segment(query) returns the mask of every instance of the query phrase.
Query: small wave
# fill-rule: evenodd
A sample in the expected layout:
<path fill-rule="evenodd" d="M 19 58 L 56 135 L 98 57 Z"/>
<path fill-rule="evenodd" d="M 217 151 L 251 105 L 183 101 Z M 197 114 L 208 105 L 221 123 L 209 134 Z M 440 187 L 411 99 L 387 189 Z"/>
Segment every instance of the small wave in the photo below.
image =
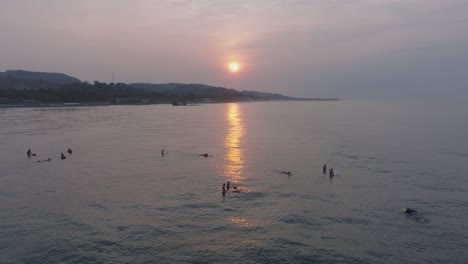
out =
<path fill-rule="evenodd" d="M 126 229 L 126 233 L 125 240 L 132 241 L 139 241 L 151 238 L 167 236 L 172 236 L 176 233 L 170 230 L 157 227 L 149 225 L 139 225 L 137 226 L 130 226 Z"/>
<path fill-rule="evenodd" d="M 276 197 L 283 198 L 288 198 L 297 196 L 297 194 L 293 193 L 279 193 L 281 194 L 277 194 Z"/>
<path fill-rule="evenodd" d="M 203 209 L 213 209 L 222 210 L 220 204 L 216 203 L 187 203 L 189 204 L 185 204 L 173 206 L 168 206 L 158 207 L 157 209 L 158 211 L 169 212 L 185 212 L 183 213 L 190 212 L 194 212 L 203 211 Z"/>
<path fill-rule="evenodd" d="M 129 229 L 129 227 L 127 226 L 118 226 L 113 229 L 116 229 L 118 231 L 125 231 Z"/>
<path fill-rule="evenodd" d="M 292 241 L 292 240 L 280 237 L 278 238 L 273 239 L 273 242 L 278 244 L 288 246 L 303 247 L 307 246 L 307 245 L 300 242 Z"/>
<path fill-rule="evenodd" d="M 386 174 L 393 173 L 389 170 L 383 169 L 376 169 L 372 170 L 372 172 L 384 174 Z"/>
<path fill-rule="evenodd" d="M 263 198 L 268 196 L 268 194 L 264 192 L 244 192 L 246 193 L 241 193 L 243 194 L 242 197 L 246 199 L 253 200 L 251 199 Z"/>
<path fill-rule="evenodd" d="M 296 214 L 292 214 L 287 216 L 279 218 L 278 221 L 289 224 L 296 224 L 305 225 L 309 227 L 317 227 L 322 226 L 322 224 L 315 221 L 312 218 L 301 215 Z"/>
<path fill-rule="evenodd" d="M 217 226 L 210 228 L 210 232 L 214 232 L 214 233 L 218 232 L 222 232 L 230 229 L 226 226 L 222 225 L 223 226 Z"/>
<path fill-rule="evenodd" d="M 349 224 L 357 224 L 366 226 L 371 224 L 371 221 L 363 219 L 360 219 L 352 217 L 339 217 L 335 218 L 331 217 L 325 217 L 323 218 L 334 223 Z"/>
<path fill-rule="evenodd" d="M 118 242 L 114 242 L 109 240 L 97 240 L 99 241 L 95 241 L 93 242 L 99 246 L 111 247 L 119 245 L 119 243 Z"/>
<path fill-rule="evenodd" d="M 92 203 L 87 205 L 89 207 L 101 209 L 105 210 L 109 210 L 109 208 L 101 204 L 96 203 Z"/>
<path fill-rule="evenodd" d="M 418 187 L 422 189 L 434 191 L 438 191 L 455 192 L 465 192 L 467 191 L 463 188 L 459 187 L 449 187 L 430 185 L 425 185 L 419 184 Z"/>

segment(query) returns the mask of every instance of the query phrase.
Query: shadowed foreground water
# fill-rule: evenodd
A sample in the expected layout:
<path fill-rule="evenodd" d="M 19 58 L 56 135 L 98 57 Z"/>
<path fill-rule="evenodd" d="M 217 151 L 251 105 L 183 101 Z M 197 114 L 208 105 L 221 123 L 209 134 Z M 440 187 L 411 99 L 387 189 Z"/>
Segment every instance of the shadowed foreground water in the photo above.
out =
<path fill-rule="evenodd" d="M 468 243 L 466 224 L 468 217 L 468 181 L 466 175 L 468 159 L 468 125 L 465 120 L 466 106 L 363 102 L 294 102 L 223 104 L 177 107 L 163 105 L 21 109 L 0 109 L 0 263 L 326 263 L 466 263 Z M 228 180 L 242 189 L 241 193 L 228 192 L 223 198 L 220 188 Z M 401 213 L 404 206 L 418 210 L 425 219 L 418 221 Z M 324 162 L 340 174 L 331 179 L 320 171 Z M 70 146 L 74 153 L 62 162 L 58 156 Z M 28 148 L 39 155 L 30 159 L 25 156 Z M 281 174 L 281 170 L 293 171 L 292 177 Z M 214 157 L 206 158 L 196 154 L 209 153 Z M 51 162 L 36 162 L 51 157 Z M 162 157 L 163 147 L 168 153 Z"/>

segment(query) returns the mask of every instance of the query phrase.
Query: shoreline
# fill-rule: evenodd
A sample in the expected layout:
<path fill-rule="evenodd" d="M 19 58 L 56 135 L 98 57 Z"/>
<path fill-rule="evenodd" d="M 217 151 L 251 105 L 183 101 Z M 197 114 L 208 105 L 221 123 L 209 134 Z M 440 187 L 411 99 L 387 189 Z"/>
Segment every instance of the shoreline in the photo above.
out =
<path fill-rule="evenodd" d="M 35 103 L 0 103 L 0 108 L 43 108 L 50 107 L 48 108 L 60 107 L 78 107 L 101 106 L 107 106 L 130 105 L 172 105 L 172 102 L 164 102 L 142 103 L 107 103 L 103 102 L 91 103 L 70 103 L 60 102 L 52 103 L 40 102 Z M 187 106 L 191 106 L 205 104 L 228 103 L 234 103 L 257 102 L 290 102 L 317 101 L 321 102 L 334 101 L 338 101 L 340 100 L 337 98 L 292 98 L 294 99 L 274 100 L 249 100 L 229 101 L 207 102 L 188 102 Z M 179 106 L 185 106 L 183 105 L 176 105 Z"/>

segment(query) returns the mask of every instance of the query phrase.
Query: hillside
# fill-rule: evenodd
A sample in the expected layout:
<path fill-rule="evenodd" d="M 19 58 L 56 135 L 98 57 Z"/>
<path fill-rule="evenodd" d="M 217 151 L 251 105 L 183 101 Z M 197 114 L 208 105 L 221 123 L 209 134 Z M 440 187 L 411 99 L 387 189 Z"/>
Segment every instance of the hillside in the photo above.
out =
<path fill-rule="evenodd" d="M 294 99 L 283 95 L 270 93 L 265 93 L 253 91 L 238 91 L 234 89 L 229 89 L 222 87 L 218 87 L 201 84 L 188 84 L 176 83 L 160 84 L 138 83 L 134 83 L 129 85 L 130 86 L 148 91 L 160 93 L 168 95 L 172 95 L 185 96 L 189 95 L 194 96 L 201 98 L 219 98 L 223 97 L 236 98 L 247 100 L 281 100 Z"/>
<path fill-rule="evenodd" d="M 239 91 L 232 89 L 201 84 L 168 83 L 164 84 L 136 83 L 129 84 L 121 83 L 103 83 L 96 81 L 92 84 L 88 82 L 82 82 L 77 78 L 60 73 L 31 72 L 18 70 L 8 70 L 4 72 L 0 72 L 0 98 L 2 103 L 20 103 L 24 101 L 35 102 L 90 102 L 113 103 L 180 103 L 223 102 L 261 101 L 278 100 L 321 100 L 319 99 L 308 99 L 288 97 L 280 94 L 270 93 L 265 93 L 254 91 Z"/>
<path fill-rule="evenodd" d="M 62 73 L 35 72 L 19 70 L 8 70 L 4 72 L 0 72 L 0 77 L 8 77 L 17 79 L 30 80 L 41 81 L 52 84 L 61 85 L 76 83 L 82 82 L 78 78 L 72 77 Z"/>

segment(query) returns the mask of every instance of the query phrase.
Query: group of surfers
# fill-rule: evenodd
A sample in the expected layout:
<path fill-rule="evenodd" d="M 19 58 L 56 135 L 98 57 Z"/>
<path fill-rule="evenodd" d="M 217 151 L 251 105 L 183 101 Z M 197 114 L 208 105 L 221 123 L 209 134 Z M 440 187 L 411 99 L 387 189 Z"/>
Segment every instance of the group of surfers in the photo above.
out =
<path fill-rule="evenodd" d="M 230 185 L 230 181 L 227 181 L 227 184 L 224 184 L 223 182 L 222 189 L 222 194 L 224 197 L 227 191 L 236 192 L 241 192 L 241 188 L 238 187 L 240 186 L 236 186 L 232 187 L 232 191 Z"/>
<path fill-rule="evenodd" d="M 28 158 L 31 158 L 33 155 L 33 157 L 37 156 L 37 154 L 32 152 L 31 149 L 28 149 L 27 154 Z M 49 158 L 45 160 L 39 160 L 37 161 L 38 163 L 43 162 L 50 162 L 52 160 L 49 156 Z M 67 159 L 66 158 L 66 157 L 62 151 L 60 155 L 61 160 Z M 68 150 L 66 152 L 71 155 L 73 152 L 71 148 L 68 148 Z"/>

